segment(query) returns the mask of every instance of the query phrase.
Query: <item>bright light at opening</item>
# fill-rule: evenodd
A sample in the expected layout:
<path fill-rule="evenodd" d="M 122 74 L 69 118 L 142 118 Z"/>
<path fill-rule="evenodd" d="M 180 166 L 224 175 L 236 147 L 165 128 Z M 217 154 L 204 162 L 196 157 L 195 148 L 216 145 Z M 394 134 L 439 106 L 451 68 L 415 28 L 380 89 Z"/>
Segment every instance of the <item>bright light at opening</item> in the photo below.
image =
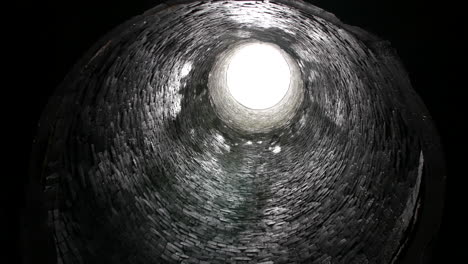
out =
<path fill-rule="evenodd" d="M 234 98 L 241 104 L 252 109 L 266 109 L 272 107 L 281 101 L 286 94 L 288 90 L 290 82 L 290 72 L 288 64 L 278 48 L 267 44 L 251 44 L 242 48 L 233 55 L 227 71 L 227 84 L 230 92 Z"/>

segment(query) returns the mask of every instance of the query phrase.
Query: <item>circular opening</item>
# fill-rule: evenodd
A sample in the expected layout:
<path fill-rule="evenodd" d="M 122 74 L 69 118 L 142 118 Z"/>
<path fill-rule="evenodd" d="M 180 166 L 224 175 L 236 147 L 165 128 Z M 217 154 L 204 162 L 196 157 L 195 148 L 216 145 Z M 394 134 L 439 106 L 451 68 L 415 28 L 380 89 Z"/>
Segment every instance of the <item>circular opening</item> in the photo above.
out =
<path fill-rule="evenodd" d="M 241 132 L 254 133 L 264 133 L 281 127 L 289 123 L 296 115 L 304 95 L 301 73 L 296 60 L 279 46 L 273 43 L 265 42 L 255 39 L 248 39 L 231 45 L 217 56 L 209 75 L 208 86 L 211 102 L 215 108 L 216 113 L 227 126 Z"/>
<path fill-rule="evenodd" d="M 273 107 L 283 99 L 288 91 L 291 79 L 291 75 L 289 66 L 282 54 L 281 50 L 275 46 L 263 43 L 253 43 L 245 46 L 238 50 L 232 57 L 227 70 L 227 84 L 230 93 L 237 102 L 246 107 L 252 109 L 265 109 Z"/>

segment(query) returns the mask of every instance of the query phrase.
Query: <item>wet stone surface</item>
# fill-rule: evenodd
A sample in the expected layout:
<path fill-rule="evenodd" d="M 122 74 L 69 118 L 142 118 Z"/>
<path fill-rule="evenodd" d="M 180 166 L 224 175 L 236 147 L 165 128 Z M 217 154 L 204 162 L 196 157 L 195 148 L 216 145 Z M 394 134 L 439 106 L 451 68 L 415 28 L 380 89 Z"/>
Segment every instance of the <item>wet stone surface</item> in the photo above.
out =
<path fill-rule="evenodd" d="M 343 24 L 331 14 L 298 1 L 216 2 L 209 1 L 188 3 L 159 6 L 117 28 L 97 43 L 68 76 L 44 112 L 38 142 L 45 146 L 42 174 L 49 213 L 48 218 L 53 230 L 60 263 L 390 263 L 402 245 L 416 213 L 423 171 L 431 169 L 424 163 L 427 147 L 434 138 L 432 125 L 421 102 L 412 90 L 407 76 L 394 52 L 386 42 Z M 249 39 L 275 43 L 288 53 L 298 66 L 301 78 L 301 99 L 294 111 L 285 115 L 288 122 L 260 133 L 248 133 L 219 116 L 208 89 L 209 76 L 218 55 L 233 45 Z"/>

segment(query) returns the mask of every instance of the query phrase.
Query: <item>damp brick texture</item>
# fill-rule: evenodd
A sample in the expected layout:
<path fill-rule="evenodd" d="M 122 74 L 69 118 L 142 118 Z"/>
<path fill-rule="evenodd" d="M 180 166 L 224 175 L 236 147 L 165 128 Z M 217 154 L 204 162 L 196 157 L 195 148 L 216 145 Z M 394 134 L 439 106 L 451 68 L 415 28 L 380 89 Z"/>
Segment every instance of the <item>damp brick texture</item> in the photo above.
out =
<path fill-rule="evenodd" d="M 53 97 L 42 116 L 37 143 L 41 151 L 39 176 L 44 187 L 49 225 L 53 231 L 59 263 L 257 263 L 266 264 L 289 263 L 393 263 L 403 250 L 419 213 L 423 178 L 430 174 L 431 166 L 427 161 L 436 159 L 439 148 L 432 123 L 423 104 L 412 89 L 407 74 L 390 44 L 358 28 L 343 24 L 333 15 L 301 1 L 178 1 L 158 6 L 116 28 L 97 43 L 68 75 Z M 299 69 L 301 101 L 284 125 L 259 133 L 247 133 L 219 117 L 207 86 L 210 74 L 219 54 L 236 44 L 250 39 L 273 43 L 288 53 Z"/>

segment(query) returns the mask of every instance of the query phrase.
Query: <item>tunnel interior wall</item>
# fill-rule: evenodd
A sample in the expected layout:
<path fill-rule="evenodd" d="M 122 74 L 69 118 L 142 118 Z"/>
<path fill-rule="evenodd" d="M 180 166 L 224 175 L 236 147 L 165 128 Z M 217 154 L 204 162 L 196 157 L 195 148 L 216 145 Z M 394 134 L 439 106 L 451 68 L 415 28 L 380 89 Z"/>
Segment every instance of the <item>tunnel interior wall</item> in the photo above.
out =
<path fill-rule="evenodd" d="M 331 14 L 300 1 L 183 1 L 157 7 L 119 26 L 98 42 L 70 73 L 52 98 L 42 117 L 37 146 L 43 154 L 35 166 L 41 168 L 32 175 L 43 183 L 49 222 L 53 232 L 59 261 L 65 263 L 202 263 L 250 262 L 256 263 L 391 263 L 397 259 L 421 211 L 421 197 L 433 168 L 426 160 L 437 161 L 439 149 L 436 134 L 424 106 L 412 89 L 407 74 L 389 43 L 357 28 L 345 25 Z M 251 131 L 230 125 L 221 118 L 210 96 L 209 76 L 220 55 L 235 44 L 253 39 L 278 45 L 296 62 L 300 78 L 300 99 L 280 127 L 271 122 L 266 130 Z"/>

